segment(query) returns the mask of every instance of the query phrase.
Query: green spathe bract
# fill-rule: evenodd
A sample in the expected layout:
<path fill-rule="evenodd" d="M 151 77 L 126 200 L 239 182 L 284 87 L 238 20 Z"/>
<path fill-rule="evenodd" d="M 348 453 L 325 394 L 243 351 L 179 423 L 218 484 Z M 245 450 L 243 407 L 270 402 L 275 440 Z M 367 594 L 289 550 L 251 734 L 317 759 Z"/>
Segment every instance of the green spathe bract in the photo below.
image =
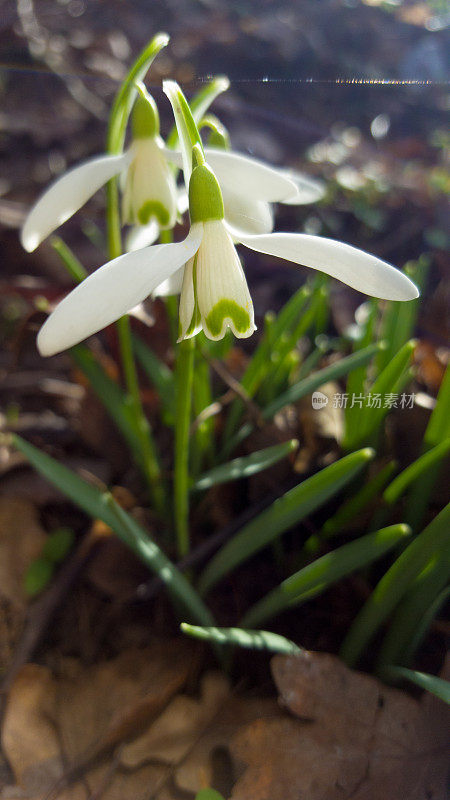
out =
<path fill-rule="evenodd" d="M 212 336 L 217 337 L 221 335 L 224 325 L 227 321 L 232 322 L 236 331 L 243 334 L 248 330 L 251 324 L 250 317 L 247 311 L 233 300 L 225 298 L 215 304 L 205 319 L 205 323 Z"/>
<path fill-rule="evenodd" d="M 212 170 L 205 164 L 201 164 L 193 169 L 189 184 L 189 209 L 192 224 L 199 222 L 205 222 L 211 220 L 220 220 L 224 218 L 224 209 L 222 195 L 218 182 Z"/>
<path fill-rule="evenodd" d="M 159 113 L 155 102 L 152 96 L 148 94 L 142 85 L 138 85 L 138 95 L 134 104 L 131 117 L 133 139 L 152 137 L 153 138 L 159 135 Z"/>

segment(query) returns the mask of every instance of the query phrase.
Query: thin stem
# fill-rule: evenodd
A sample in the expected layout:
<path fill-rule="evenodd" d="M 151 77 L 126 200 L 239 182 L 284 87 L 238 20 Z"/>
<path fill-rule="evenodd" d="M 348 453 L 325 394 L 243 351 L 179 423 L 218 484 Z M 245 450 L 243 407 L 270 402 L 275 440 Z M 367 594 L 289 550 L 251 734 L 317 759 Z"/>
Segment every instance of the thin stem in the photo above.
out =
<path fill-rule="evenodd" d="M 130 324 L 128 316 L 123 316 L 117 323 L 120 350 L 125 382 L 136 425 L 136 429 L 140 442 L 142 468 L 148 483 L 152 500 L 156 509 L 161 513 L 164 511 L 164 495 L 159 464 L 151 429 L 142 407 L 137 373 L 132 344 Z M 168 38 L 164 33 L 155 37 L 141 54 L 131 69 L 116 98 L 110 117 L 107 138 L 107 152 L 116 154 L 122 151 L 127 123 L 136 92 L 135 81 L 142 78 L 156 54 L 167 43 Z M 106 217 L 108 252 L 110 260 L 119 257 L 122 253 L 121 226 L 118 184 L 117 177 L 108 182 L 106 189 Z"/>
<path fill-rule="evenodd" d="M 177 349 L 176 366 L 176 407 L 175 440 L 174 495 L 175 527 L 177 540 L 178 554 L 180 558 L 186 556 L 189 551 L 189 436 L 191 412 L 195 340 L 191 338 L 180 342 Z"/>

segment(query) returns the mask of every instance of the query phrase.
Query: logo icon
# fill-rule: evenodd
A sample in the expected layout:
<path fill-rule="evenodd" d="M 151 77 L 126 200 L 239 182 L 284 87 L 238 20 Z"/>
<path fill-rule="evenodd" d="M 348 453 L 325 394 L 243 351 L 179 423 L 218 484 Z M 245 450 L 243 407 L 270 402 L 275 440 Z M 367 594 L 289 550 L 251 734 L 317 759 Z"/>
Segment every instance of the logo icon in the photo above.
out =
<path fill-rule="evenodd" d="M 312 395 L 312 405 L 313 409 L 317 410 L 327 405 L 328 403 L 328 397 L 323 393 L 319 391 L 315 391 Z"/>

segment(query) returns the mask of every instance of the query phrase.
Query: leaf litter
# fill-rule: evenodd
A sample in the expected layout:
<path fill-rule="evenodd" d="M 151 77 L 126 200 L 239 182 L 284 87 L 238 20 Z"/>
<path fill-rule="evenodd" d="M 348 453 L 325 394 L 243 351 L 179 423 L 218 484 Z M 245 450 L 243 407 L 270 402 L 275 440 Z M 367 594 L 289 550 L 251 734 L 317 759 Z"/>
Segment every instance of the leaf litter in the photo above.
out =
<path fill-rule="evenodd" d="M 256 696 L 254 691 L 235 691 L 226 676 L 218 671 L 206 672 L 198 682 L 199 652 L 179 642 L 157 643 L 149 648 L 124 651 L 116 658 L 87 667 L 72 659 L 61 660 L 53 671 L 49 667 L 30 663 L 19 672 L 9 694 L 3 723 L 2 744 L 16 783 L 0 792 L 2 800 L 21 798 L 25 800 L 84 800 L 102 798 L 106 800 L 183 800 L 194 797 L 201 788 L 213 786 L 230 800 L 382 800 L 404 798 L 411 800 L 444 800 L 447 771 L 446 747 L 450 732 L 450 714 L 443 702 L 424 694 L 420 701 L 367 675 L 350 670 L 333 655 L 303 651 L 297 656 L 277 656 L 272 659 L 272 673 L 280 698 Z M 198 697 L 189 690 L 200 684 Z"/>

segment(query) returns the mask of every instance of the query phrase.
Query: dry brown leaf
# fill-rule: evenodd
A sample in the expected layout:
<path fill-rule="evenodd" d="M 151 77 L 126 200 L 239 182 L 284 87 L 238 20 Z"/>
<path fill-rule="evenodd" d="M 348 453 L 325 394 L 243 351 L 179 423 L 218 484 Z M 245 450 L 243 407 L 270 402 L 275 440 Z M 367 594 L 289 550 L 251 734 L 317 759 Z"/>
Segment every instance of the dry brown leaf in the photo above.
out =
<path fill-rule="evenodd" d="M 420 703 L 402 692 L 388 688 L 372 677 L 350 670 L 333 655 L 306 652 L 292 657 L 277 656 L 272 661 L 272 670 L 282 703 L 295 717 L 282 716 L 266 722 L 259 720 L 235 736 L 231 750 L 236 759 L 247 765 L 247 769 L 234 788 L 232 800 L 352 800 L 444 800 L 448 766 L 446 755 L 450 731 L 450 716 L 448 708 L 441 702 L 426 694 Z"/>
<path fill-rule="evenodd" d="M 129 650 L 113 660 L 85 668 L 76 662 L 68 660 L 62 663 L 61 673 L 57 678 L 45 667 L 30 664 L 23 668 L 12 685 L 5 713 L 2 735 L 3 748 L 18 784 L 3 791 L 1 798 L 15 797 L 19 788 L 28 797 L 47 792 L 64 774 L 80 780 L 85 774 L 102 785 L 112 764 L 91 773 L 89 769 L 117 745 L 139 735 L 144 727 L 161 712 L 170 699 L 185 683 L 192 665 L 189 648 L 180 642 L 169 643 L 144 650 Z M 122 772 L 113 762 L 107 797 L 140 797 L 136 789 L 120 792 L 117 785 L 128 780 L 139 783 L 135 774 Z M 65 788 L 63 780 L 58 796 L 68 800 L 81 800 L 79 784 Z M 166 775 L 166 768 L 158 768 L 152 779 L 155 789 Z M 145 767 L 140 777 L 147 782 L 148 771 Z"/>
<path fill-rule="evenodd" d="M 201 684 L 201 696 L 199 700 L 185 695 L 179 695 L 173 699 L 167 708 L 142 736 L 123 748 L 120 762 L 131 769 L 150 761 L 157 761 L 169 764 L 177 764 L 185 757 L 204 730 L 214 718 L 230 694 L 229 681 L 220 673 L 207 673 L 203 678 Z"/>
<path fill-rule="evenodd" d="M 174 780 L 177 787 L 182 790 L 195 794 L 202 788 L 209 786 L 215 786 L 225 794 L 227 789 L 230 790 L 235 780 L 234 768 L 229 753 L 230 742 L 234 734 L 242 727 L 257 719 L 268 720 L 278 715 L 278 708 L 275 700 L 234 695 L 230 695 L 209 726 L 207 726 L 189 754 L 175 771 Z M 220 777 L 220 786 L 216 781 Z"/>
<path fill-rule="evenodd" d="M 46 538 L 46 534 L 40 524 L 37 511 L 34 505 L 24 497 L 4 495 L 0 497 L 0 674 L 4 674 L 10 665 L 15 646 L 21 634 L 26 615 L 27 601 L 23 586 L 25 574 L 30 563 L 38 557 Z"/>
<path fill-rule="evenodd" d="M 26 602 L 26 597 L 23 586 L 24 575 L 30 563 L 38 557 L 46 538 L 45 532 L 40 524 L 35 506 L 25 498 L 18 497 L 2 496 L 0 500 L 0 596 L 16 606 L 23 606 Z"/>

